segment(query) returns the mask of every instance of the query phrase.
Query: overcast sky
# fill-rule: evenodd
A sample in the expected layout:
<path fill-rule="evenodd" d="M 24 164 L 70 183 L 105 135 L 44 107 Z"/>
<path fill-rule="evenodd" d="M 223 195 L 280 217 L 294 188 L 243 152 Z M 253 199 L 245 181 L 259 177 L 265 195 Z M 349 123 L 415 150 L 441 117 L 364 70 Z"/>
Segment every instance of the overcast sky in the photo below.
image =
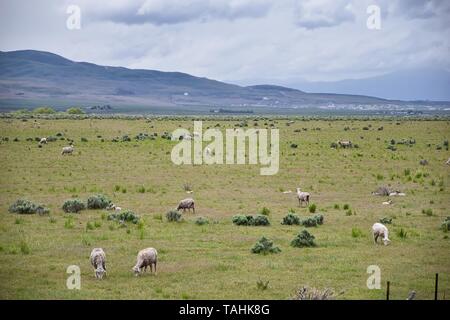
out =
<path fill-rule="evenodd" d="M 305 1 L 287 0 L 171 0 L 80 0 L 58 1 L 0 0 L 0 51 L 33 49 L 53 52 L 77 61 L 87 61 L 99 64 L 183 72 L 238 84 L 281 83 L 309 80 L 333 80 L 368 77 L 403 69 L 431 67 L 450 71 L 450 1 L 400 0 L 309 0 Z M 67 7 L 73 3 L 81 8 L 81 30 L 70 30 L 66 27 Z M 368 17 L 367 6 L 377 4 L 381 10 L 381 30 L 369 30 L 366 25 Z"/>

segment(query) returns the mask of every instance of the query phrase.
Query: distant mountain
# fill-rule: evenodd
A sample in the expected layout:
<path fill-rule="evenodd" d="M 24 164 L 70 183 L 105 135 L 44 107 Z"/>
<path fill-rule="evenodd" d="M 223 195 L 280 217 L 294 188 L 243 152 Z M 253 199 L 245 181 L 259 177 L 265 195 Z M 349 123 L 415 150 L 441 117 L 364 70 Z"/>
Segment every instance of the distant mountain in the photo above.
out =
<path fill-rule="evenodd" d="M 288 84 L 309 92 L 331 92 L 345 94 L 357 94 L 381 97 L 386 99 L 409 100 L 419 100 L 450 101 L 450 72 L 443 70 L 421 68 L 412 70 L 403 70 L 379 76 L 369 78 L 354 80 L 345 80 L 333 82 L 293 82 Z"/>
<path fill-rule="evenodd" d="M 304 107 L 344 105 L 405 103 L 400 101 L 390 101 L 364 95 L 308 93 L 295 89 L 270 85 L 260 85 L 244 87 L 178 72 L 166 72 L 118 67 L 102 66 L 90 63 L 72 61 L 52 53 L 30 50 L 22 51 L 0 52 L 0 106 L 17 106 L 47 104 L 55 106 L 79 105 L 84 106 L 106 104 L 116 106 L 168 107 L 175 106 L 240 107 L 244 108 L 253 107 L 293 107 L 300 108 Z"/>

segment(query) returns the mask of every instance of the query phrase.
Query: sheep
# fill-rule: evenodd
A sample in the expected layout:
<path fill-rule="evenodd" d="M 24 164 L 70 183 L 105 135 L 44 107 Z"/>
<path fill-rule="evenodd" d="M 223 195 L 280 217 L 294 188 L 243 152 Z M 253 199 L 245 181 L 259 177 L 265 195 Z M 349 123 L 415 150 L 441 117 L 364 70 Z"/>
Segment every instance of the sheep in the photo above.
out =
<path fill-rule="evenodd" d="M 299 201 L 299 206 L 302 206 L 302 203 L 305 202 L 307 206 L 308 204 L 309 206 L 310 194 L 307 192 L 303 192 L 299 189 L 301 188 L 297 188 L 297 197 Z"/>
<path fill-rule="evenodd" d="M 71 145 L 67 147 L 63 147 L 62 150 L 61 155 L 68 154 L 72 155 L 70 154 L 72 154 L 74 150 L 74 146 L 72 143 Z"/>
<path fill-rule="evenodd" d="M 191 198 L 187 198 L 180 201 L 178 206 L 176 210 L 184 209 L 183 210 L 184 213 L 187 208 L 190 212 L 190 209 L 193 209 L 193 213 L 195 214 L 195 204 L 193 199 Z"/>
<path fill-rule="evenodd" d="M 109 211 L 113 210 L 116 211 L 121 211 L 122 209 L 121 207 L 117 206 L 116 205 L 111 203 L 111 204 L 105 209 Z"/>
<path fill-rule="evenodd" d="M 339 143 L 337 144 L 343 148 L 351 148 L 352 146 L 352 142 L 348 140 L 340 140 L 337 142 Z"/>
<path fill-rule="evenodd" d="M 388 230 L 386 226 L 380 223 L 375 223 L 372 227 L 372 228 L 374 243 L 377 244 L 378 237 L 382 236 L 384 245 L 388 245 L 390 242 L 389 238 L 388 237 Z"/>
<path fill-rule="evenodd" d="M 90 261 L 92 265 L 94 268 L 95 273 L 95 277 L 98 279 L 102 279 L 104 274 L 106 274 L 106 257 L 105 253 L 102 248 L 94 248 L 91 253 L 90 257 Z"/>
<path fill-rule="evenodd" d="M 41 138 L 39 143 L 40 145 L 45 144 L 47 144 L 47 138 L 43 137 L 45 138 Z"/>
<path fill-rule="evenodd" d="M 143 272 L 141 271 L 146 271 L 148 266 L 150 266 L 150 269 L 152 273 L 153 271 L 153 265 L 154 267 L 154 271 L 156 276 L 157 270 L 156 272 L 157 258 L 157 250 L 153 248 L 147 248 L 140 251 L 139 252 L 137 256 L 137 260 L 136 264 L 132 269 L 136 276 Z"/>
<path fill-rule="evenodd" d="M 392 200 L 390 198 L 389 200 L 382 203 L 384 205 L 391 205 L 392 204 Z"/>

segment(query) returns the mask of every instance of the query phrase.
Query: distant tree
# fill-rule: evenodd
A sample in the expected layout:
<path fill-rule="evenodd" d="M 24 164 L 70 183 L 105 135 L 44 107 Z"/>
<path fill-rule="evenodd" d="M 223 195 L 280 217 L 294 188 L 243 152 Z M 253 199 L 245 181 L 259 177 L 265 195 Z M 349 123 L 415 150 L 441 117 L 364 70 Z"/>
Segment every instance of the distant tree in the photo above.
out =
<path fill-rule="evenodd" d="M 70 108 L 65 111 L 69 114 L 82 114 L 86 113 L 80 108 L 78 107 L 72 107 Z"/>
<path fill-rule="evenodd" d="M 38 107 L 33 110 L 33 113 L 40 114 L 52 114 L 57 112 L 53 109 L 54 108 L 49 107 Z"/>

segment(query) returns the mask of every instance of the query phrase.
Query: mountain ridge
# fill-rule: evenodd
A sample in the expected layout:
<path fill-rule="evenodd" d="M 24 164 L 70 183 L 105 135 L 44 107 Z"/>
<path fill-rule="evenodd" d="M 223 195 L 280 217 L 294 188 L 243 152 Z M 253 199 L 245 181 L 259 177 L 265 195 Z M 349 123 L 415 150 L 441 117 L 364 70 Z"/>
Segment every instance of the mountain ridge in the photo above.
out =
<path fill-rule="evenodd" d="M 298 89 L 268 84 L 241 86 L 179 72 L 167 72 L 155 70 L 135 69 L 113 66 L 103 66 L 87 62 L 76 62 L 50 52 L 31 50 L 19 50 L 15 51 L 0 51 L 0 104 L 22 104 L 31 101 L 35 104 L 51 101 L 84 104 L 88 105 L 105 103 L 125 106 L 130 105 L 163 107 L 168 106 L 246 107 L 298 108 L 339 105 L 407 104 L 412 102 L 384 99 L 371 96 L 355 94 L 309 93 Z"/>

